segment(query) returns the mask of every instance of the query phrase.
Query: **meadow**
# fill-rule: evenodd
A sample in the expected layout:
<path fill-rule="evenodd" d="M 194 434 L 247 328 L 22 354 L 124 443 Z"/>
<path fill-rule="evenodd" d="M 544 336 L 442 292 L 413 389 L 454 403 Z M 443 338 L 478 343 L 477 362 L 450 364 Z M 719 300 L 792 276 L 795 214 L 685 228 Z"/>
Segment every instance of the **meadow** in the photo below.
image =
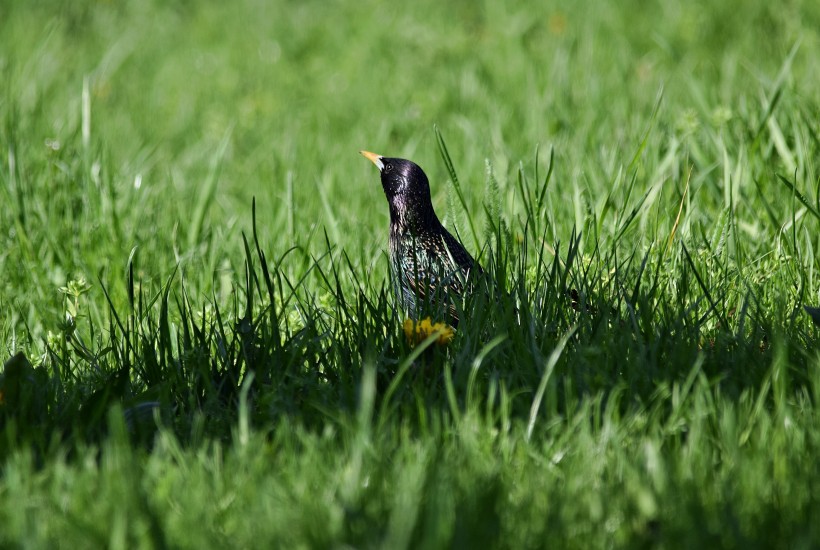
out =
<path fill-rule="evenodd" d="M 374 1 L 9 1 L 0 6 L 0 345 L 5 363 L 0 384 L 0 546 L 28 548 L 596 547 L 813 548 L 820 543 L 820 322 L 820 234 L 820 2 L 714 2 L 418 2 L 400 7 Z M 387 250 L 388 210 L 375 168 L 357 153 L 362 149 L 414 160 L 429 174 L 436 211 L 494 279 L 494 291 L 468 302 L 452 342 L 408 342 L 390 287 Z"/>

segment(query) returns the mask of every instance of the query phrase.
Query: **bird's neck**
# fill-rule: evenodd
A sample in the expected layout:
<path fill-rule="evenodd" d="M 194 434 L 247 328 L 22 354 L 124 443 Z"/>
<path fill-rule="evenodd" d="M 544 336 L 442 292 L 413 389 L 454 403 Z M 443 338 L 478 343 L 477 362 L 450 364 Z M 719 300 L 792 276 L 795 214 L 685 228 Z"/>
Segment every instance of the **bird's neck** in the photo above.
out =
<path fill-rule="evenodd" d="M 390 210 L 391 228 L 394 234 L 399 235 L 409 234 L 418 235 L 437 230 L 441 225 L 433 209 L 431 208 L 423 210 L 407 208 L 402 205 L 398 205 L 390 204 Z"/>

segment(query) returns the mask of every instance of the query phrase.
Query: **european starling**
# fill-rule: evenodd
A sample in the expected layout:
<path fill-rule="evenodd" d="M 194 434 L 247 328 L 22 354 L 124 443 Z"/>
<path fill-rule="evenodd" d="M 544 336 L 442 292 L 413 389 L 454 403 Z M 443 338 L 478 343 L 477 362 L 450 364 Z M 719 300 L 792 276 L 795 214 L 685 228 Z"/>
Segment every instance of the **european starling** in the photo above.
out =
<path fill-rule="evenodd" d="M 472 282 L 469 276 L 483 273 L 482 269 L 459 241 L 444 228 L 433 209 L 428 178 L 419 166 L 413 162 L 405 159 L 384 157 L 367 151 L 360 152 L 379 168 L 382 186 L 389 204 L 390 220 L 389 253 L 394 289 L 398 302 L 414 318 L 445 313 L 454 327 L 459 321 L 455 302 L 466 293 L 471 293 Z"/>

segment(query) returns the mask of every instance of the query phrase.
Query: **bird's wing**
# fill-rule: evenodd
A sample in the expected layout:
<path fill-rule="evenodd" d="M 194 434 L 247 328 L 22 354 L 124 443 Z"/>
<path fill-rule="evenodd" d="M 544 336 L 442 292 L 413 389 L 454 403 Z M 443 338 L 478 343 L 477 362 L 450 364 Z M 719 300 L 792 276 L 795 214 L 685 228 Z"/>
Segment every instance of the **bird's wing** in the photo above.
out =
<path fill-rule="evenodd" d="M 398 275 L 404 283 L 400 285 L 408 301 L 412 301 L 413 295 L 420 300 L 446 305 L 448 314 L 454 322 L 458 323 L 458 315 L 453 298 L 464 294 L 465 285 L 469 288 L 469 278 L 472 272 L 480 273 L 483 271 L 466 250 L 454 237 L 445 231 L 431 237 L 429 241 L 414 240 L 409 248 L 419 251 L 414 255 L 400 255 L 409 261 L 400 266 Z"/>
<path fill-rule="evenodd" d="M 446 230 L 442 230 L 442 237 L 452 262 L 459 267 L 461 271 L 468 273 L 474 270 L 478 272 L 482 271 L 480 266 L 458 240 Z"/>

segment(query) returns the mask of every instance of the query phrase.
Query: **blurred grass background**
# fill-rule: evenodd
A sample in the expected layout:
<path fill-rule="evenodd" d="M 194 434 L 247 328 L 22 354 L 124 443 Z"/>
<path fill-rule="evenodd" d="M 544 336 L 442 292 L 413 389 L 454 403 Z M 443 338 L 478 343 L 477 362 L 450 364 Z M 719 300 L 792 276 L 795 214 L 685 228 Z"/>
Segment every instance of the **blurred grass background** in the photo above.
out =
<path fill-rule="evenodd" d="M 688 163 L 694 163 L 695 178 L 724 160 L 702 151 L 719 139 L 732 156 L 740 153 L 742 139 L 773 94 L 785 86 L 788 99 L 816 99 L 819 8 L 809 1 L 776 6 L 750 1 L 735 5 L 694 2 L 606 4 L 586 1 L 570 8 L 552 3 L 432 3 L 403 8 L 372 3 L 136 2 L 7 2 L 2 9 L 3 142 L 13 155 L 16 176 L 9 177 L 9 155 L 4 153 L 4 226 L 12 228 L 15 215 L 23 226 L 3 232 L 4 302 L 24 294 L 26 303 L 55 310 L 55 288 L 79 273 L 92 281 L 102 272 L 117 277 L 135 245 L 145 278 L 167 274 L 180 260 L 194 288 L 207 290 L 213 276 L 238 257 L 238 230 L 248 230 L 251 197 L 257 198 L 262 236 L 278 251 L 307 243 L 321 230 L 365 266 L 385 247 L 387 217 L 377 180 L 355 152 L 363 148 L 417 160 L 430 174 L 439 211 L 445 214 L 446 174 L 436 152 L 432 126 L 441 127 L 467 190 L 469 211 L 480 217 L 487 158 L 503 187 L 505 215 L 514 216 L 518 205 L 511 189 L 519 162 L 532 169 L 535 147 L 555 149 L 554 221 L 561 239 L 601 204 L 651 128 L 642 169 L 674 148 L 670 165 L 655 173 L 638 172 L 644 186 L 661 182 L 679 196 Z M 697 200 L 708 223 L 711 208 L 723 204 L 723 189 L 714 170 Z M 81 136 L 84 81 L 91 113 L 86 143 Z M 673 218 L 676 203 L 664 200 L 662 218 Z M 786 174 L 794 173 L 794 157 L 783 162 Z M 42 316 L 30 314 L 24 320 L 36 327 Z M 749 189 L 749 172 L 736 184 Z M 662 91 L 657 120 L 651 114 Z M 750 224 L 759 213 L 753 207 L 747 214 Z"/>

